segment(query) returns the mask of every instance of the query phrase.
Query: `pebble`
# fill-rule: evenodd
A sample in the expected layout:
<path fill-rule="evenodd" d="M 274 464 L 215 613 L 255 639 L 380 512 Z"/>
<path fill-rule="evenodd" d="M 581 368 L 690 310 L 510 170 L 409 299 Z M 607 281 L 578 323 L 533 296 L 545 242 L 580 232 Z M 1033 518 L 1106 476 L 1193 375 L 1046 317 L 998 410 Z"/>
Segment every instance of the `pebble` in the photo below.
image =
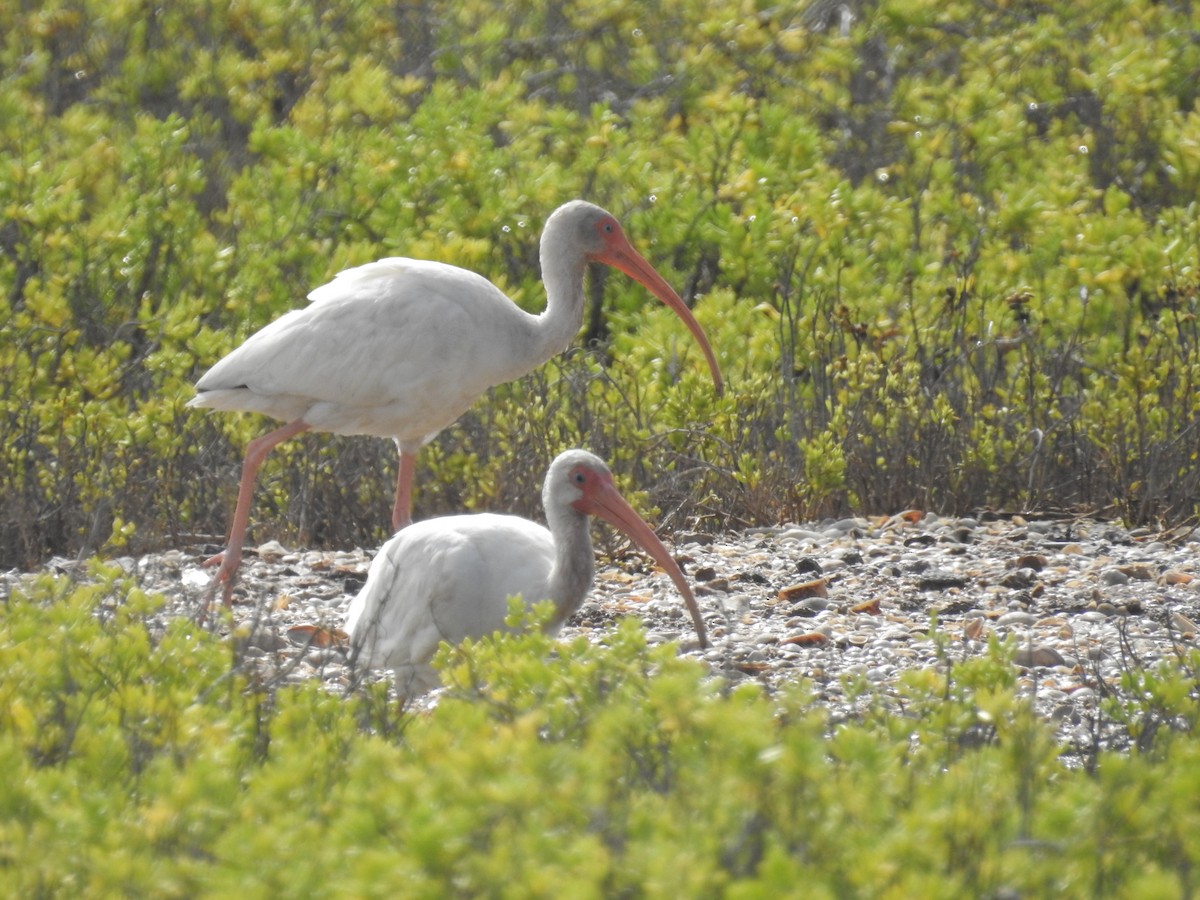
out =
<path fill-rule="evenodd" d="M 809 597 L 796 604 L 792 609 L 793 615 L 808 616 L 814 616 L 830 607 L 831 601 L 826 597 Z"/>
<path fill-rule="evenodd" d="M 1040 644 L 1034 647 L 1020 646 L 1014 656 L 1014 664 L 1026 668 L 1064 666 L 1065 662 L 1064 657 L 1052 647 Z"/>
<path fill-rule="evenodd" d="M 970 583 L 967 576 L 944 570 L 934 570 L 926 573 L 918 580 L 918 587 L 923 590 L 944 590 L 952 588 L 964 588 Z"/>
<path fill-rule="evenodd" d="M 786 586 L 779 591 L 777 599 L 781 602 L 795 602 L 804 598 L 824 598 L 828 597 L 826 580 L 821 578 Z"/>
<path fill-rule="evenodd" d="M 1171 626 L 1178 631 L 1186 635 L 1196 635 L 1198 630 L 1196 623 L 1180 612 L 1173 612 L 1170 617 Z"/>
<path fill-rule="evenodd" d="M 1034 625 L 1037 621 L 1037 616 L 1028 612 L 1020 611 L 1014 611 L 1003 614 L 996 620 L 996 624 L 1000 626 L 1027 625 Z"/>

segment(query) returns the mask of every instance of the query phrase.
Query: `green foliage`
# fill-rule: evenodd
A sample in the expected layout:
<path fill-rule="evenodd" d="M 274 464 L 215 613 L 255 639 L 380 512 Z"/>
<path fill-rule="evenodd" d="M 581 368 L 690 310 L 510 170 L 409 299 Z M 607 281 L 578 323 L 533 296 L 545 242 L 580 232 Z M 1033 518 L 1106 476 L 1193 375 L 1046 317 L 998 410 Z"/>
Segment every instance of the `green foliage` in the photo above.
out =
<path fill-rule="evenodd" d="M 582 194 L 618 212 L 635 242 L 695 306 L 728 375 L 729 396 L 713 399 L 699 355 L 674 319 L 618 274 L 595 280 L 582 351 L 492 393 L 424 455 L 418 481 L 418 515 L 500 506 L 531 512 L 545 462 L 566 444 L 585 444 L 608 458 L 665 518 L 713 528 L 837 512 L 996 505 L 1107 508 L 1134 522 L 1195 517 L 1199 487 L 1191 429 L 1197 412 L 1200 196 L 1200 44 L 1189 3 L 991 4 L 897 0 L 866 4 L 845 24 L 825 4 L 667 3 L 316 3 L 257 0 L 147 8 L 136 2 L 59 1 L 0 9 L 0 210 L 0 563 L 30 565 L 53 553 L 223 533 L 241 448 L 263 425 L 249 417 L 183 412 L 192 381 L 224 352 L 342 268 L 392 253 L 447 260 L 485 273 L 527 308 L 538 309 L 537 233 L 556 204 Z M 254 516 L 273 531 L 313 543 L 375 544 L 382 538 L 394 455 L 385 441 L 306 436 L 267 461 Z"/>
<path fill-rule="evenodd" d="M 537 627 L 444 650 L 438 660 L 449 686 L 434 709 L 417 715 L 389 705 L 378 684 L 344 697 L 315 684 L 265 691 L 235 674 L 228 643 L 183 620 L 162 626 L 158 605 L 116 570 L 94 567 L 86 586 L 44 576 L 10 595 L 0 611 L 0 887 L 7 896 L 462 896 L 807 896 L 1184 895 L 1194 891 L 1200 840 L 1197 666 L 1130 675 L 1118 713 L 1133 729 L 1153 719 L 1157 730 L 1132 756 L 1098 751 L 1087 768 L 1063 766 L 1050 728 L 1016 694 L 1010 647 L 995 646 L 991 657 L 910 673 L 890 695 L 862 693 L 863 714 L 833 722 L 800 685 L 770 699 L 754 684 L 729 687 L 668 647 L 650 648 L 638 624 L 625 620 L 601 644 L 551 641 Z"/>

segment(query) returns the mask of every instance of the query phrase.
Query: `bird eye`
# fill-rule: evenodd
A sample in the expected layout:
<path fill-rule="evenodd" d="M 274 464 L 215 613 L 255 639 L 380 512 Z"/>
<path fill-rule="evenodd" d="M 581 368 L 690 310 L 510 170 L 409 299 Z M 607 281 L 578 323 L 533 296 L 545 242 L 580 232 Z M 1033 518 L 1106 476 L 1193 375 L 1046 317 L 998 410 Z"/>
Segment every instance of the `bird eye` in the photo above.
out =
<path fill-rule="evenodd" d="M 574 472 L 572 477 L 576 484 L 582 484 L 586 482 L 586 477 L 584 473 L 580 471 Z"/>

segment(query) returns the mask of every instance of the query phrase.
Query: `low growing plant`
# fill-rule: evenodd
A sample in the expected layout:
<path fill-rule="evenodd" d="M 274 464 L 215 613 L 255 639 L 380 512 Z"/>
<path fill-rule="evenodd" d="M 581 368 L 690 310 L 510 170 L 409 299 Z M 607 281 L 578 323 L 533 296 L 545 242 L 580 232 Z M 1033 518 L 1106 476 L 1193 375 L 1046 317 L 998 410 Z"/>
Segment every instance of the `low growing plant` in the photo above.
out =
<path fill-rule="evenodd" d="M 377 683 L 347 694 L 316 683 L 264 686 L 240 676 L 228 641 L 185 620 L 164 620 L 159 603 L 118 570 L 94 564 L 85 582 L 45 577 L 23 583 L 0 607 L 0 753 L 7 774 L 0 787 L 0 888 L 13 896 L 152 895 L 446 895 L 516 891 L 526 896 L 705 895 L 842 895 L 1183 894 L 1195 890 L 1197 751 L 1194 669 L 1149 673 L 1123 695 L 1121 715 L 1135 728 L 1150 716 L 1170 719 L 1148 753 L 1097 752 L 1091 769 L 1063 764 L 1051 730 L 1017 694 L 1007 648 L 999 644 L 989 657 L 906 676 L 891 698 L 867 696 L 863 713 L 832 720 L 802 684 L 770 696 L 754 683 L 729 684 L 667 646 L 650 647 L 636 621 L 623 620 L 600 642 L 551 640 L 536 628 L 444 650 L 438 660 L 449 686 L 434 708 L 418 715 L 394 704 Z"/>

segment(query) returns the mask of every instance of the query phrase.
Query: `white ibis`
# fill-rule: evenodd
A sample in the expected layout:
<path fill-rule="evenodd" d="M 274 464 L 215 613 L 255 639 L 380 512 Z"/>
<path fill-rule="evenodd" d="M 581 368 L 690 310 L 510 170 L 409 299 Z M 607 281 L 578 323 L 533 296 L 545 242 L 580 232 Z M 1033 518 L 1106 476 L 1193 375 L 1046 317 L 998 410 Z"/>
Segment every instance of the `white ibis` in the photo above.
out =
<path fill-rule="evenodd" d="M 392 526 L 398 530 L 410 521 L 411 490 L 417 450 L 467 410 L 489 387 L 518 378 L 566 348 L 582 325 L 584 271 L 589 262 L 605 262 L 639 281 L 682 318 L 706 356 L 719 395 L 722 381 L 716 358 L 698 322 L 674 290 L 630 244 L 614 216 L 585 201 L 571 201 L 558 208 L 547 220 L 540 242 L 541 270 L 549 301 L 542 315 L 527 314 L 482 276 L 447 264 L 393 257 L 341 272 L 330 282 L 309 293 L 309 306 L 291 311 L 259 331 L 212 367 L 200 380 L 189 406 L 260 413 L 288 423 L 252 441 L 246 450 L 236 506 L 225 551 L 206 562 L 220 567 L 212 584 L 225 583 L 224 604 L 229 605 L 240 560 L 256 473 L 267 453 L 280 442 L 306 431 L 393 437 L 400 455 Z"/>
<path fill-rule="evenodd" d="M 366 667 L 394 669 L 401 693 L 412 696 L 438 686 L 438 677 L 429 663 L 442 640 L 455 645 L 468 637 L 479 638 L 504 629 L 509 597 L 519 595 L 528 606 L 549 599 L 556 610 L 546 629 L 554 635 L 578 608 L 592 586 L 594 564 L 588 516 L 598 516 L 629 535 L 669 574 L 688 607 L 701 647 L 708 647 L 704 622 L 686 579 L 664 545 L 617 491 L 607 464 L 589 452 L 577 449 L 561 453 L 550 465 L 542 492 L 548 528 L 517 516 L 486 513 L 435 518 L 412 524 L 387 541 L 371 564 L 367 581 L 348 609 L 346 627 L 357 663 Z"/>

